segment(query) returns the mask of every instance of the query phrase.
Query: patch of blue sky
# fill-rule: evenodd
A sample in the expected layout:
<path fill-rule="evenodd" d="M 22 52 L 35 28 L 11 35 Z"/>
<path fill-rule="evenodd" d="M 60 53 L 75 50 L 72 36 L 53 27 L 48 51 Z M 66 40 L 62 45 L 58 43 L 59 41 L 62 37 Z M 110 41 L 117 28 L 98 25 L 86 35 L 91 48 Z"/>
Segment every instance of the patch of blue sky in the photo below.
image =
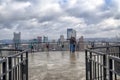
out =
<path fill-rule="evenodd" d="M 68 3 L 69 0 L 59 0 L 60 5 L 61 4 L 65 4 Z"/>
<path fill-rule="evenodd" d="M 107 10 L 109 10 L 113 5 L 112 1 L 113 2 L 112 0 L 104 0 L 105 2 L 106 3 L 102 6 L 101 7 L 100 9 L 104 11 Z"/>
<path fill-rule="evenodd" d="M 108 5 L 108 6 L 112 4 L 112 0 L 105 0 L 106 5 Z"/>

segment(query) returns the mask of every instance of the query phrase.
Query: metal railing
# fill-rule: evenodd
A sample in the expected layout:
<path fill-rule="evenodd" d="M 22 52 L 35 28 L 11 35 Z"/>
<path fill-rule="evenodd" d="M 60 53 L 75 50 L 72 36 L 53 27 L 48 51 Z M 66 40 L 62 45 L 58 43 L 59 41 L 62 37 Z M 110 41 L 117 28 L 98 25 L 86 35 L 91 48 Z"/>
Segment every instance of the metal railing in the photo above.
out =
<path fill-rule="evenodd" d="M 1 61 L 0 59 L 0 80 L 28 80 L 28 50 L 23 51 L 19 50 L 5 49 L 7 50 L 3 49 L 0 49 L 0 51 L 4 51 L 2 50 L 7 51 L 21 51 L 12 55 L 4 56 L 2 56 L 0 57 Z"/>
<path fill-rule="evenodd" d="M 109 45 L 105 45 L 107 46 L 92 47 L 94 48 L 86 49 L 85 51 L 86 67 L 86 80 L 120 80 L 120 45 L 115 45 L 113 46 Z"/>
<path fill-rule="evenodd" d="M 6 44 L 8 45 L 1 44 L 1 48 L 8 47 L 9 46 L 16 49 L 31 49 L 31 45 L 33 47 L 33 51 L 47 51 L 45 50 L 54 51 L 59 51 L 64 50 L 65 51 L 69 51 L 70 45 L 69 41 L 67 41 L 63 43 L 53 42 L 48 42 L 46 43 L 42 42 L 28 43 L 21 43 L 19 47 L 20 48 L 15 48 L 14 44 Z M 78 43 L 77 41 L 76 46 L 76 50 L 79 51 L 84 50 L 86 44 L 84 43 L 86 42 L 80 42 Z M 64 45 L 64 47 L 61 46 Z M 48 49 L 47 47 L 48 44 Z"/>

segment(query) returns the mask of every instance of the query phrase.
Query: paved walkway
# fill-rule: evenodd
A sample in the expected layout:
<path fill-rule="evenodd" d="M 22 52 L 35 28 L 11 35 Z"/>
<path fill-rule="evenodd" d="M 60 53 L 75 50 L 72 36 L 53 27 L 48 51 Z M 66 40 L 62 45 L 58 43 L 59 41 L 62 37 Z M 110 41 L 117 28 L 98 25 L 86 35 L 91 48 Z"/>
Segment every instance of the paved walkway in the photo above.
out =
<path fill-rule="evenodd" d="M 85 56 L 84 52 L 77 52 L 73 54 L 74 53 L 70 53 L 67 51 L 63 52 L 57 51 L 58 52 L 54 51 L 56 52 L 40 52 L 29 54 L 29 80 L 85 80 Z"/>

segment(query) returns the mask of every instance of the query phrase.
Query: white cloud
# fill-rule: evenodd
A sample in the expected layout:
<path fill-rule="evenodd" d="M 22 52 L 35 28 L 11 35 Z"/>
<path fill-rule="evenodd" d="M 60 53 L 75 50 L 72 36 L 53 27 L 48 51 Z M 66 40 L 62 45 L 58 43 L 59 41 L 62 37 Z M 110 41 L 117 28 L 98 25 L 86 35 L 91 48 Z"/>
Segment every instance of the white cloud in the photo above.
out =
<path fill-rule="evenodd" d="M 93 0 L 1 0 L 0 3 L 0 39 L 4 39 L 4 36 L 6 36 L 11 39 L 13 38 L 11 37 L 14 31 L 22 32 L 22 38 L 27 38 L 25 39 L 32 38 L 36 37 L 40 35 L 42 35 L 40 36 L 47 35 L 51 37 L 49 38 L 55 38 L 60 37 L 58 36 L 62 34 L 66 35 L 67 31 L 66 33 L 67 28 L 72 28 L 76 29 L 76 30 L 79 35 L 77 36 L 83 35 L 86 37 L 106 37 L 110 35 L 110 37 L 114 37 L 118 32 L 119 34 L 120 26 L 120 1 L 118 0 L 110 0 L 107 4 L 105 0 L 97 0 L 99 1 Z M 7 32 L 7 34 L 5 33 L 2 32 Z"/>
<path fill-rule="evenodd" d="M 114 27 L 115 28 L 119 26 L 120 26 L 120 20 L 116 20 L 112 18 L 107 18 L 109 19 L 104 20 L 102 24 L 100 25 L 103 26 L 107 26 L 102 28 L 109 28 L 109 27 L 113 28 Z"/>
<path fill-rule="evenodd" d="M 115 7 L 118 12 L 120 12 L 120 1 L 118 0 L 114 0 L 112 1 L 114 5 L 115 6 L 117 7 Z"/>
<path fill-rule="evenodd" d="M 82 19 L 77 18 L 72 16 L 73 17 L 69 16 L 64 16 L 59 18 L 61 19 L 59 20 L 66 22 L 77 24 L 79 24 L 83 22 Z"/>
<path fill-rule="evenodd" d="M 99 1 L 93 0 L 80 0 L 79 4 L 80 2 L 82 6 L 80 7 L 84 7 L 82 8 L 89 11 L 90 9 L 90 11 L 95 10 L 102 6 L 104 4 L 104 0 L 97 0 Z"/>
<path fill-rule="evenodd" d="M 17 10 L 24 9 L 29 6 L 31 5 L 30 2 L 23 3 L 25 2 L 17 3 L 19 2 L 15 2 L 11 4 L 11 8 L 14 10 Z"/>

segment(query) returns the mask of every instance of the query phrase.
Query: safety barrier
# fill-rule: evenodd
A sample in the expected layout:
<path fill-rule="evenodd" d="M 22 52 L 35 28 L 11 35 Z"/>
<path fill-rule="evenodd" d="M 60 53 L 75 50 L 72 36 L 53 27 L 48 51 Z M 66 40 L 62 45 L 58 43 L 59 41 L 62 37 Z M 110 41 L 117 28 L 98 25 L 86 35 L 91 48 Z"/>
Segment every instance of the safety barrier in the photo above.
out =
<path fill-rule="evenodd" d="M 6 56 L 1 56 L 0 65 L 0 73 L 1 71 L 0 76 L 0 80 L 28 80 L 28 50 L 23 51 L 19 50 L 21 51 L 17 53 L 12 55 L 9 55 L 5 57 Z M 0 49 L 1 52 L 3 50 L 6 51 L 4 50 L 8 51 L 12 51 L 12 49 Z M 14 49 L 13 51 L 15 51 Z M 18 51 L 17 49 L 16 51 Z"/>
<path fill-rule="evenodd" d="M 105 45 L 107 46 L 92 47 L 94 48 L 87 49 L 85 50 L 86 66 L 86 80 L 120 80 L 120 45 L 115 45 L 113 46 L 109 45 Z"/>

